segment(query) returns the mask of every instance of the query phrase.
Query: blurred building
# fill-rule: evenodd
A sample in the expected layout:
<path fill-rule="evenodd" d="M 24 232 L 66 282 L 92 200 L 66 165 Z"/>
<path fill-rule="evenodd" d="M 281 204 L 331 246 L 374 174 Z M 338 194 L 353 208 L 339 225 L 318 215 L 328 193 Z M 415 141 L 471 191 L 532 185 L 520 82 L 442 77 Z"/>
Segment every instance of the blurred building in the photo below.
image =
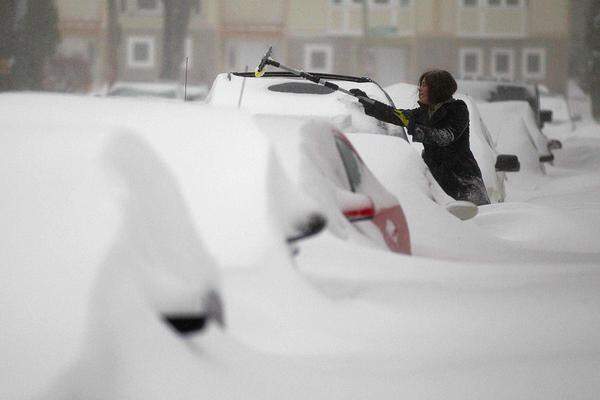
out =
<path fill-rule="evenodd" d="M 119 21 L 121 28 L 121 45 L 119 51 L 119 63 L 118 76 L 119 80 L 142 81 L 156 81 L 160 74 L 162 59 L 163 5 L 162 0 L 119 0 Z M 211 82 L 214 77 L 220 69 L 218 61 L 221 51 L 218 38 L 219 8 L 219 0 L 195 0 L 192 10 L 187 37 L 184 44 L 184 56 L 188 58 L 188 78 L 192 83 Z M 182 76 L 185 69 L 182 64 Z"/>
<path fill-rule="evenodd" d="M 288 57 L 290 62 L 311 70 L 369 75 L 385 84 L 405 80 L 415 82 L 421 72 L 431 68 L 446 68 L 458 77 L 532 81 L 540 82 L 557 91 L 564 91 L 567 79 L 569 27 L 569 1 L 561 0 L 369 0 L 368 7 L 360 0 L 290 0 L 289 14 L 287 20 Z"/>
<path fill-rule="evenodd" d="M 104 79 L 104 69 L 106 45 L 105 37 L 106 15 L 105 2 L 96 0 L 54 0 L 59 14 L 59 23 L 60 43 L 55 56 L 48 66 L 46 86 L 54 90 L 77 92 L 90 90 L 94 85 L 100 85 Z"/>
<path fill-rule="evenodd" d="M 532 81 L 546 84 L 551 90 L 563 92 L 567 81 L 569 41 L 570 1 L 561 0 L 257 0 L 196 0 L 193 7 L 188 36 L 185 42 L 185 52 L 190 61 L 188 78 L 190 82 L 210 84 L 217 73 L 223 71 L 253 69 L 268 46 L 273 45 L 275 59 L 311 71 L 371 76 L 384 85 L 400 81 L 415 82 L 421 72 L 431 68 L 446 68 L 458 77 Z M 117 0 L 119 22 L 121 29 L 117 73 L 118 80 L 155 81 L 160 75 L 162 44 L 162 0 Z M 57 0 L 61 12 L 62 52 L 66 54 L 78 53 L 91 62 L 94 79 L 103 70 L 96 65 L 102 61 L 104 35 L 97 30 L 98 26 L 106 27 L 106 5 L 106 0 Z"/>

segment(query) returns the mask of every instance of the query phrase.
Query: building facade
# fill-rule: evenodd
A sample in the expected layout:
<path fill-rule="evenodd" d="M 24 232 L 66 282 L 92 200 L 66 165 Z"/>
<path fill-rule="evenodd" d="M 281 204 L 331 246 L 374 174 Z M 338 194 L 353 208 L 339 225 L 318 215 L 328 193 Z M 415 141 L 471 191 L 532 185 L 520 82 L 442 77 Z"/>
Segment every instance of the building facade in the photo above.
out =
<path fill-rule="evenodd" d="M 105 52 L 106 52 L 105 29 L 106 10 L 102 1 L 55 0 L 59 16 L 58 26 L 60 37 L 60 43 L 55 56 L 48 66 L 49 70 L 46 75 L 51 82 L 46 82 L 50 89 L 65 91 L 86 91 L 97 85 L 101 84 L 104 80 Z"/>
<path fill-rule="evenodd" d="M 121 28 L 120 46 L 119 51 L 118 79 L 129 81 L 155 81 L 159 79 L 162 62 L 163 4 L 161 0 L 118 0 L 119 24 Z M 217 72 L 219 52 L 219 40 L 217 36 L 218 8 L 218 1 L 195 0 L 192 9 L 187 36 L 184 43 L 184 55 L 188 60 L 188 79 L 194 83 L 211 81 Z M 182 77 L 186 71 L 182 63 Z"/>
<path fill-rule="evenodd" d="M 562 0 L 306 0 L 291 2 L 287 24 L 288 56 L 290 61 L 307 69 L 371 76 L 385 84 L 401 81 L 415 82 L 422 71 L 432 68 L 443 68 L 462 78 L 485 78 L 539 82 L 555 91 L 564 92 L 568 72 L 569 2 Z M 315 14 L 309 10 L 322 10 Z"/>
<path fill-rule="evenodd" d="M 540 82 L 557 92 L 564 92 L 568 71 L 570 1 L 559 0 L 250 0 L 195 0 L 184 51 L 189 60 L 188 78 L 191 82 L 210 84 L 218 72 L 225 71 L 253 69 L 268 46 L 274 46 L 274 57 L 285 63 L 311 71 L 370 76 L 384 85 L 402 81 L 415 82 L 422 71 L 432 68 L 446 68 L 458 77 Z M 117 0 L 119 24 L 121 28 L 118 69 L 118 80 L 156 81 L 160 74 L 162 46 L 162 0 Z M 106 9 L 106 0 L 56 0 L 73 8 L 75 14 L 88 15 L 92 9 Z M 83 36 L 86 29 L 95 31 L 96 22 L 90 22 L 84 30 L 81 21 L 71 17 L 72 22 L 63 24 Z M 90 3 L 89 10 L 79 10 L 85 3 Z M 88 47 L 88 57 L 97 53 Z M 105 11 L 100 17 L 101 22 L 106 20 Z"/>

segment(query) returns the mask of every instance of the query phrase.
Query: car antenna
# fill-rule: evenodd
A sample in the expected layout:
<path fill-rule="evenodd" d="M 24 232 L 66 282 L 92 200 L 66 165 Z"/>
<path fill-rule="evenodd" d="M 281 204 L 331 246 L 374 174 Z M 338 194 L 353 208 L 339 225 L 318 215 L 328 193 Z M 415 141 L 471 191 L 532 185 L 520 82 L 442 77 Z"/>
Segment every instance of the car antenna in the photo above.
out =
<path fill-rule="evenodd" d="M 187 100 L 187 89 L 188 71 L 188 67 L 189 57 L 186 57 L 185 62 L 185 70 L 184 89 L 184 102 L 188 101 Z"/>
<path fill-rule="evenodd" d="M 244 76 L 242 83 L 240 94 L 238 102 L 238 108 L 241 108 L 242 100 L 244 92 L 246 79 L 246 76 Z M 247 73 L 249 68 L 247 64 L 245 67 L 245 73 Z"/>

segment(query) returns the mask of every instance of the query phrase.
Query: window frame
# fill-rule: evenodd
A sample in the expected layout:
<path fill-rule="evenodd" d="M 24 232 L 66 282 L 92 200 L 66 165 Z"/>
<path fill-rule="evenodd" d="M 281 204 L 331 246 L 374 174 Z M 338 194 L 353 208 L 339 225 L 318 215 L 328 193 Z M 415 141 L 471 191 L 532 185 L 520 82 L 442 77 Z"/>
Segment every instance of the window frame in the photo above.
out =
<path fill-rule="evenodd" d="M 203 16 L 204 12 L 204 5 L 203 0 L 194 0 L 194 2 L 192 6 L 193 12 L 195 16 Z"/>
<path fill-rule="evenodd" d="M 517 4 L 513 5 L 509 5 L 507 0 L 499 0 L 500 3 L 497 5 L 490 5 L 490 0 L 485 0 L 485 5 L 487 8 L 498 9 L 502 8 L 503 9 L 512 9 L 521 8 L 525 5 L 523 0 L 516 0 Z"/>
<path fill-rule="evenodd" d="M 530 79 L 541 80 L 546 78 L 547 72 L 547 52 L 546 48 L 542 47 L 528 47 L 523 49 L 522 56 L 522 74 L 525 79 Z M 540 71 L 536 73 L 532 73 L 528 71 L 528 55 L 536 55 L 540 56 Z"/>
<path fill-rule="evenodd" d="M 319 44 L 313 43 L 311 44 L 305 44 L 304 49 L 304 67 L 306 71 L 314 72 L 329 73 L 333 71 L 334 58 L 333 50 L 333 46 L 329 44 Z M 325 54 L 325 67 L 321 69 L 311 67 L 311 54 L 316 51 L 323 51 Z"/>
<path fill-rule="evenodd" d="M 510 48 L 491 48 L 491 61 L 490 63 L 491 75 L 496 78 L 503 79 L 507 79 L 511 80 L 514 79 L 515 71 L 515 53 L 514 49 Z M 497 71 L 497 61 L 496 56 L 501 54 L 507 55 L 509 64 L 508 65 L 508 70 L 506 73 Z"/>
<path fill-rule="evenodd" d="M 153 16 L 157 15 L 161 15 L 163 11 L 162 1 L 160 0 L 156 0 L 156 7 L 151 9 L 141 8 L 140 9 L 139 2 L 141 0 L 135 0 L 135 9 L 139 14 L 144 15 L 149 15 Z"/>
<path fill-rule="evenodd" d="M 466 2 L 468 0 L 460 0 L 459 4 L 461 8 L 476 8 L 480 6 L 481 4 L 481 0 L 474 0 L 475 2 L 475 4 L 471 5 L 467 5 Z"/>
<path fill-rule="evenodd" d="M 127 38 L 127 64 L 128 68 L 135 69 L 150 69 L 154 68 L 155 64 L 155 38 L 152 36 L 131 36 Z M 143 61 L 143 62 L 135 60 L 135 45 L 139 43 L 146 43 L 148 46 L 148 61 Z"/>
<path fill-rule="evenodd" d="M 352 146 L 343 138 L 335 134 L 334 138 L 337 150 L 343 166 L 347 181 L 351 192 L 355 193 L 359 193 L 358 189 L 361 185 L 363 181 L 364 169 L 363 163 L 362 161 Z"/>
<path fill-rule="evenodd" d="M 464 47 L 459 49 L 459 70 L 463 78 L 469 77 L 474 78 L 480 78 L 483 74 L 483 52 L 482 48 L 476 47 Z M 478 60 L 478 68 L 476 73 L 466 72 L 465 69 L 465 56 L 469 54 L 477 54 Z"/>

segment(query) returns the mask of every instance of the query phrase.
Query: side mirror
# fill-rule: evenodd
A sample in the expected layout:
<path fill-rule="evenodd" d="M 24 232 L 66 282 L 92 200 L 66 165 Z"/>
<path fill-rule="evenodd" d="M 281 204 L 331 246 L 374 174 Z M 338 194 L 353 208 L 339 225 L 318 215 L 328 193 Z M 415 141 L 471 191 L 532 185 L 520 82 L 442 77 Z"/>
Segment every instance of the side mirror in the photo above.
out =
<path fill-rule="evenodd" d="M 466 220 L 470 219 L 474 217 L 478 214 L 478 207 L 474 203 L 467 201 L 453 201 L 445 205 L 447 211 L 456 217 L 462 220 Z"/>
<path fill-rule="evenodd" d="M 551 110 L 540 110 L 540 119 L 542 123 L 548 123 L 552 122 L 553 118 L 553 111 Z"/>
<path fill-rule="evenodd" d="M 323 230 L 327 222 L 326 218 L 322 214 L 314 213 L 309 215 L 306 219 L 301 222 L 297 224 L 296 228 L 295 233 L 287 238 L 287 243 L 292 243 L 297 241 L 317 234 Z"/>
<path fill-rule="evenodd" d="M 197 303 L 194 298 L 191 302 L 188 298 L 176 307 L 171 306 L 169 310 L 161 312 L 163 321 L 181 335 L 185 336 L 203 330 L 207 323 L 214 321 L 223 328 L 225 325 L 223 305 L 220 295 L 212 290 L 202 297 L 201 306 L 197 308 L 189 305 Z"/>
<path fill-rule="evenodd" d="M 506 154 L 499 154 L 497 158 L 495 165 L 496 171 L 505 172 L 518 172 L 520 169 L 520 163 L 516 155 Z"/>
<path fill-rule="evenodd" d="M 562 148 L 562 145 L 561 141 L 554 139 L 552 139 L 548 141 L 548 149 L 551 150 L 557 150 Z"/>

